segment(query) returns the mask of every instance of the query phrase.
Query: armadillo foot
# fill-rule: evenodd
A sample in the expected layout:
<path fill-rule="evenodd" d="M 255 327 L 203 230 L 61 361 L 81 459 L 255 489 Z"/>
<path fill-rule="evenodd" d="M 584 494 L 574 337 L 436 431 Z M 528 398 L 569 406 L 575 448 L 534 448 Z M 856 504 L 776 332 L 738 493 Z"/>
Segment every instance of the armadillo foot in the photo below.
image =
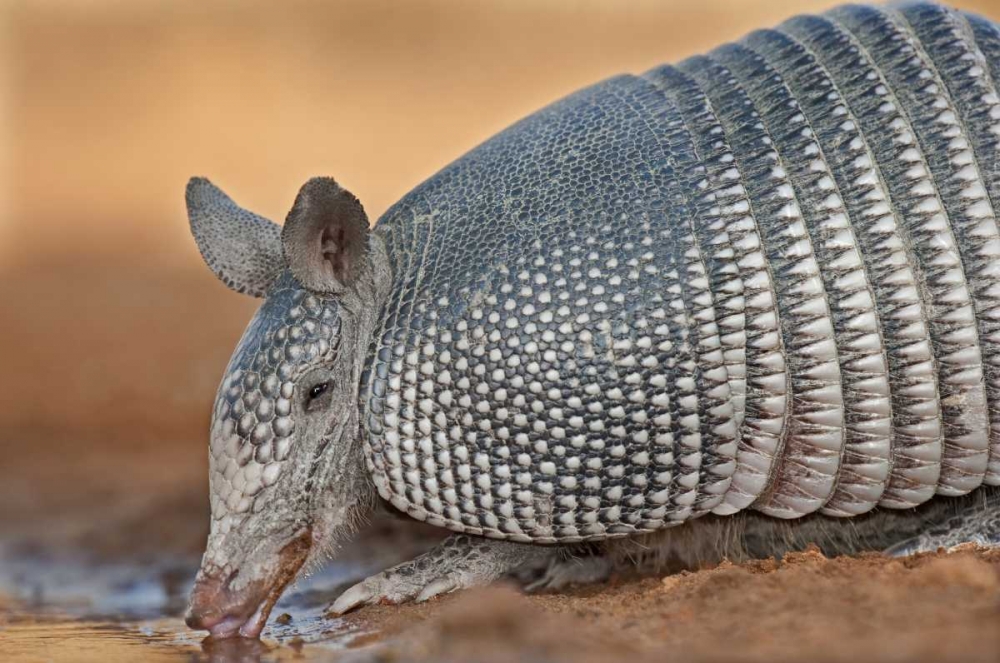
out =
<path fill-rule="evenodd" d="M 987 493 L 984 497 L 984 501 L 976 501 L 956 514 L 937 522 L 929 524 L 920 534 L 895 544 L 884 550 L 885 554 L 898 557 L 923 552 L 934 552 L 940 549 L 951 551 L 969 545 L 988 547 L 1000 547 L 1000 493 Z"/>
<path fill-rule="evenodd" d="M 556 552 L 556 548 L 528 545 L 457 534 L 449 537 L 433 549 L 413 559 L 374 575 L 346 590 L 327 610 L 339 615 L 366 604 L 397 604 L 412 601 L 419 602 L 460 589 L 486 585 L 526 564 L 539 564 Z"/>
<path fill-rule="evenodd" d="M 559 591 L 575 585 L 581 585 L 597 583 L 607 580 L 615 568 L 614 560 L 604 555 L 599 554 L 594 555 L 563 557 L 553 556 L 542 569 L 540 573 L 536 572 L 534 578 L 524 584 L 524 589 L 529 592 Z"/>

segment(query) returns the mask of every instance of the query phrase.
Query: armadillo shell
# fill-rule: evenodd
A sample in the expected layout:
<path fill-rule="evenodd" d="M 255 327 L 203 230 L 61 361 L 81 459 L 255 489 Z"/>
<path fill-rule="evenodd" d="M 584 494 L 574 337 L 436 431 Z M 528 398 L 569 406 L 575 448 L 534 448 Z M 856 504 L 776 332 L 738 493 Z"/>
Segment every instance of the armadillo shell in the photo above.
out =
<path fill-rule="evenodd" d="M 932 5 L 914 4 L 891 10 L 852 6 L 794 20 L 679 64 L 605 81 L 536 112 L 463 157 L 401 199 L 380 221 L 395 278 L 362 382 L 364 446 L 369 471 L 381 496 L 412 516 L 449 529 L 520 541 L 567 542 L 652 531 L 713 512 L 726 515 L 749 507 L 786 519 L 817 512 L 848 517 L 880 507 L 910 508 L 938 494 L 957 495 L 1000 481 L 1000 238 L 994 210 L 1000 199 L 1000 30 L 992 23 Z"/>

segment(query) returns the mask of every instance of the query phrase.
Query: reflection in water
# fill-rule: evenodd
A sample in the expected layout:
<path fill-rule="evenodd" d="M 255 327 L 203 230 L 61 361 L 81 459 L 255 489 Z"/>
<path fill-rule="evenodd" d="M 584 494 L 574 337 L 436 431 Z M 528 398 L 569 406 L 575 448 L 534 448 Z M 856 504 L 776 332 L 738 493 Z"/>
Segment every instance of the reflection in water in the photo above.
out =
<path fill-rule="evenodd" d="M 63 559 L 42 561 L 0 555 L 0 660 L 4 663 L 45 660 L 64 661 L 208 661 L 215 663 L 328 659 L 333 651 L 343 650 L 359 633 L 342 620 L 324 618 L 324 609 L 343 588 L 375 569 L 356 563 L 331 563 L 321 572 L 299 582 L 277 603 L 273 615 L 288 615 L 285 619 L 271 621 L 260 640 L 241 639 L 213 640 L 187 628 L 180 617 L 198 560 L 162 565 L 108 564 L 95 566 Z M 9 605 L 4 603 L 5 595 L 14 599 Z"/>
<path fill-rule="evenodd" d="M 102 623 L 74 620 L 64 616 L 19 615 L 11 618 L 5 625 L 0 620 L 0 660 L 13 662 L 26 661 L 73 661 L 83 663 L 102 661 L 112 663 L 141 660 L 153 663 L 197 659 L 198 651 L 195 647 L 173 645 L 163 632 L 143 632 L 124 624 Z"/>
<path fill-rule="evenodd" d="M 5 623 L 0 619 L 0 659 L 5 663 L 45 661 L 71 661 L 75 663 L 106 662 L 111 663 L 139 661 L 154 663 L 168 663 L 202 661 L 206 663 L 252 663 L 276 661 L 304 661 L 329 660 L 332 653 L 344 650 L 358 634 L 349 631 L 341 623 L 338 637 L 332 637 L 333 629 L 325 631 L 327 639 L 320 642 L 310 642 L 308 637 L 290 637 L 281 641 L 265 636 L 264 641 L 239 638 L 225 640 L 199 639 L 199 635 L 187 631 L 180 619 L 118 623 L 77 620 L 67 615 L 57 616 L 20 615 Z"/>
<path fill-rule="evenodd" d="M 136 621 L 124 620 L 111 616 L 100 619 L 80 618 L 64 612 L 17 610 L 5 621 L 0 612 L 0 661 L 7 663 L 42 660 L 87 662 L 92 661 L 207 661 L 218 663 L 299 660 L 327 660 L 332 652 L 345 649 L 360 633 L 338 619 L 322 618 L 322 605 L 308 610 L 286 609 L 295 615 L 287 625 L 273 624 L 266 629 L 262 640 L 238 639 L 214 640 L 187 629 L 179 617 Z"/>
<path fill-rule="evenodd" d="M 261 641 L 233 640 L 223 642 L 206 640 L 204 632 L 191 631 L 181 619 L 199 563 L 198 545 L 178 545 L 185 531 L 176 524 L 203 517 L 199 511 L 170 522 L 165 511 L 143 512 L 142 522 L 175 523 L 173 545 L 143 549 L 137 542 L 145 535 L 106 517 L 113 539 L 123 543 L 109 555 L 56 537 L 57 527 L 45 530 L 52 540 L 19 539 L 0 528 L 0 663 L 56 662 L 181 661 L 298 661 L 331 660 L 355 642 L 375 642 L 375 633 L 360 632 L 351 620 L 324 617 L 325 608 L 346 588 L 370 574 L 420 554 L 442 538 L 441 530 L 404 519 L 378 518 L 320 570 L 296 582 L 276 604 Z"/>
<path fill-rule="evenodd" d="M 257 663 L 273 648 L 256 639 L 233 638 L 222 640 L 215 640 L 207 637 L 202 643 L 202 651 L 208 655 L 212 663 Z"/>

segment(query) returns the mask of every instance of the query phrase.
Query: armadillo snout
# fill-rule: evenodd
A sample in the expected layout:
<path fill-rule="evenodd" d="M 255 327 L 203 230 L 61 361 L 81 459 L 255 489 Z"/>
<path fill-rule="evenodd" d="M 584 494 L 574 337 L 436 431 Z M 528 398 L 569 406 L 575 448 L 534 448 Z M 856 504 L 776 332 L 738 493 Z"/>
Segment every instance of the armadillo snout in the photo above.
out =
<path fill-rule="evenodd" d="M 260 602 L 257 591 L 234 592 L 231 588 L 231 583 L 236 574 L 231 574 L 227 577 L 214 573 L 212 574 L 200 574 L 192 592 L 188 608 L 185 614 L 185 622 L 190 628 L 209 631 L 213 637 L 229 637 L 237 634 L 257 608 Z"/>

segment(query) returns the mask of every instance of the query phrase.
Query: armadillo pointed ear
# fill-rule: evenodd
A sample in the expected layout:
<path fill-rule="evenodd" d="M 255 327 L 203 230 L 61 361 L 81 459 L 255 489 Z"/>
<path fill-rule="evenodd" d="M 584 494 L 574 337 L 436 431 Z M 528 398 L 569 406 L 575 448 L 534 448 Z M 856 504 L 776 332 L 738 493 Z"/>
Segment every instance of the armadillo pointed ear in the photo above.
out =
<path fill-rule="evenodd" d="M 208 266 L 226 286 L 235 291 L 257 297 L 264 297 L 272 283 L 285 267 L 281 243 L 281 228 L 277 224 L 239 207 L 221 190 L 206 179 L 196 177 L 189 180 L 186 193 L 187 206 L 191 230 L 203 258 Z"/>
<path fill-rule="evenodd" d="M 341 188 L 332 178 L 317 177 L 309 180 L 300 190 L 283 228 L 282 237 L 285 258 L 294 276 L 308 289 L 319 292 L 340 293 L 350 287 L 366 269 L 369 225 L 368 218 L 356 196 Z"/>

